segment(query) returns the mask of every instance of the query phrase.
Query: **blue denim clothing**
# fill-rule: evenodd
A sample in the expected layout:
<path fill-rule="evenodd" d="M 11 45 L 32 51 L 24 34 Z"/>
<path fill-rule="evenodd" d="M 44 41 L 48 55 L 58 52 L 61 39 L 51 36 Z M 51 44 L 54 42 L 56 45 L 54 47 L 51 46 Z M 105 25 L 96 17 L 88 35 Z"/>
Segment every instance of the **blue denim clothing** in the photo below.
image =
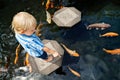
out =
<path fill-rule="evenodd" d="M 40 39 L 39 37 L 34 34 L 33 34 L 29 36 L 28 36 L 24 34 L 20 34 L 16 33 L 15 36 L 18 41 L 22 46 L 25 50 L 27 52 L 32 56 L 36 57 L 39 56 L 43 55 L 44 51 L 42 50 L 44 46 L 44 45 Z"/>

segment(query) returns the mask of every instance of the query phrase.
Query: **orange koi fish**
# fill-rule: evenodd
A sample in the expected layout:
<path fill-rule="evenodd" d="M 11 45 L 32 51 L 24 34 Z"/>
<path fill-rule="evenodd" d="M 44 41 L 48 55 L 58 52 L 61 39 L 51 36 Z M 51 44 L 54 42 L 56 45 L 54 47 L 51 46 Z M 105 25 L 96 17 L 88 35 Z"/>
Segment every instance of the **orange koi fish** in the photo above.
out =
<path fill-rule="evenodd" d="M 24 63 L 24 65 L 29 66 L 30 65 L 29 60 L 29 55 L 30 54 L 26 53 L 26 57 Z"/>
<path fill-rule="evenodd" d="M 50 6 L 50 0 L 47 0 L 46 5 L 46 11 Z"/>
<path fill-rule="evenodd" d="M 87 25 L 87 29 L 90 30 L 93 28 L 96 28 L 96 30 L 100 29 L 103 30 L 110 27 L 112 25 L 105 23 L 96 23 L 92 24 L 91 23 L 88 27 Z"/>
<path fill-rule="evenodd" d="M 79 74 L 79 73 L 72 69 L 68 66 L 68 68 L 72 73 L 78 77 L 82 76 Z"/>
<path fill-rule="evenodd" d="M 35 34 L 38 36 L 39 36 L 43 35 L 41 33 L 41 29 L 43 25 L 43 23 L 41 23 L 37 26 Z"/>
<path fill-rule="evenodd" d="M 74 50 L 72 50 L 68 49 L 65 45 L 61 43 L 61 44 L 64 48 L 70 55 L 75 57 L 79 57 L 79 53 L 78 53 Z"/>
<path fill-rule="evenodd" d="M 103 52 L 104 50 L 105 52 L 113 55 L 117 54 L 120 55 L 120 48 L 111 50 L 106 50 L 108 49 L 103 48 Z"/>
<path fill-rule="evenodd" d="M 20 53 L 20 49 L 21 45 L 19 44 L 16 49 L 16 57 L 15 58 L 14 63 L 15 65 L 18 61 L 18 54 Z"/>
<path fill-rule="evenodd" d="M 114 37 L 119 36 L 119 34 L 114 32 L 110 32 L 100 35 L 100 37 Z"/>
<path fill-rule="evenodd" d="M 14 62 L 15 65 L 18 61 L 18 54 L 20 53 L 21 45 L 19 44 L 16 49 L 16 56 Z M 24 65 L 28 66 L 29 64 L 30 66 L 29 62 L 28 57 L 29 59 L 29 55 L 30 54 L 26 53 L 26 57 L 24 63 Z"/>

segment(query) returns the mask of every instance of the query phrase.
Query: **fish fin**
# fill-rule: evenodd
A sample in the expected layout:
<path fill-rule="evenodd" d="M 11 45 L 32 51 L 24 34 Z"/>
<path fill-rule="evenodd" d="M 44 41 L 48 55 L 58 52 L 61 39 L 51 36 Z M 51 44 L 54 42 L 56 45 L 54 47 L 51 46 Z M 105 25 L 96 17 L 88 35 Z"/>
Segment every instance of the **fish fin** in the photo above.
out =
<path fill-rule="evenodd" d="M 101 28 L 101 30 L 104 30 L 106 28 Z"/>
<path fill-rule="evenodd" d="M 93 28 L 87 27 L 87 30 L 91 30 Z"/>
<path fill-rule="evenodd" d="M 106 51 L 105 47 L 104 49 L 103 47 L 103 51 Z"/>
<path fill-rule="evenodd" d="M 90 27 L 86 27 L 87 31 L 89 28 Z"/>
<path fill-rule="evenodd" d="M 96 30 L 99 30 L 99 28 L 96 28 Z"/>

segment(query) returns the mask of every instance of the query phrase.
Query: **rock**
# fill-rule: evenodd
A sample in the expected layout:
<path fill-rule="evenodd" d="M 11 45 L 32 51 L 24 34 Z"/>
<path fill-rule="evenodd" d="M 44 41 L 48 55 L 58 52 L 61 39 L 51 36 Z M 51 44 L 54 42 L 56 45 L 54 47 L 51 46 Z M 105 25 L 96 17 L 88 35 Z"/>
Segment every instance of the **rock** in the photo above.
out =
<path fill-rule="evenodd" d="M 61 56 L 59 57 L 53 58 L 55 59 L 49 62 L 47 62 L 43 60 L 40 58 L 38 58 L 30 56 L 29 60 L 32 67 L 32 71 L 38 73 L 42 74 L 47 75 L 51 73 L 60 67 L 61 67 L 63 55 L 64 54 L 64 50 L 62 48 L 58 43 L 57 41 L 51 40 L 43 40 L 43 42 L 45 45 L 46 46 L 51 49 L 57 51 L 59 53 L 60 53 Z"/>

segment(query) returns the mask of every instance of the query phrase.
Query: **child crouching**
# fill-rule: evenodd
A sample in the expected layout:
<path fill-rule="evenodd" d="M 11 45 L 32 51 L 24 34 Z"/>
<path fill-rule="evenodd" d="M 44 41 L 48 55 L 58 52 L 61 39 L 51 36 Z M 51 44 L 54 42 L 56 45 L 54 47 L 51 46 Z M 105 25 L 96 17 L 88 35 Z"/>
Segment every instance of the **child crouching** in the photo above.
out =
<path fill-rule="evenodd" d="M 53 57 L 61 56 L 59 54 L 59 53 L 53 50 L 52 50 L 45 46 L 44 45 L 38 36 L 35 34 L 37 23 L 36 19 L 30 14 L 26 12 L 21 12 L 17 13 L 13 18 L 12 23 L 12 29 L 14 30 L 15 34 L 15 36 L 18 41 L 26 51 L 29 55 L 40 58 L 44 59 L 45 61 L 49 61 L 53 60 Z M 52 55 L 52 56 L 48 56 L 48 55 Z"/>

